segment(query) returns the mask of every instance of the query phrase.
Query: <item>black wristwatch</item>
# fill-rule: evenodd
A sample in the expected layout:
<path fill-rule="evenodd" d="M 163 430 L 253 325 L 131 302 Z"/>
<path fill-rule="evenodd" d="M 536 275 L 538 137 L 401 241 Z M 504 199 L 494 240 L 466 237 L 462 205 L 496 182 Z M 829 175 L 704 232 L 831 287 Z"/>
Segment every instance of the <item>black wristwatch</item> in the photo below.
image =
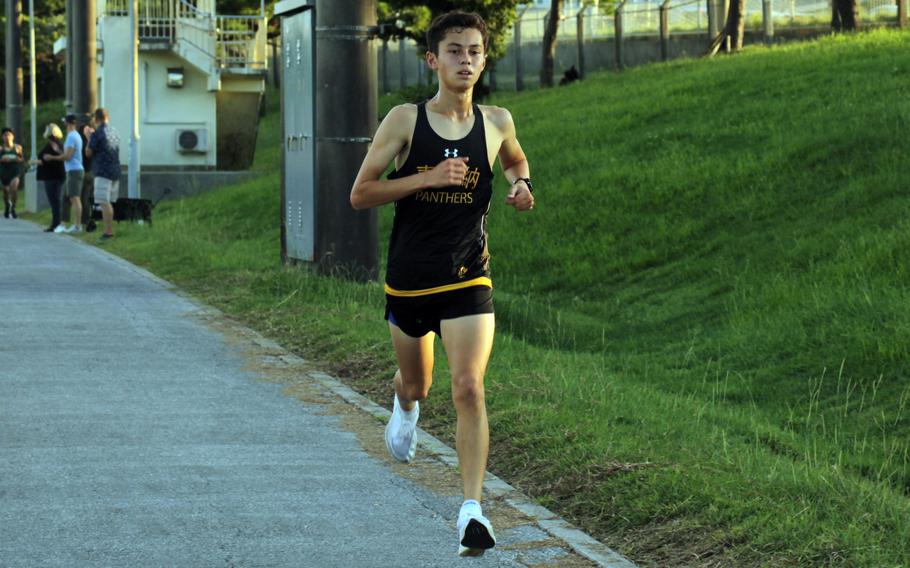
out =
<path fill-rule="evenodd" d="M 531 194 L 532 192 L 533 195 L 533 188 L 532 183 L 530 178 L 526 178 L 520 177 L 512 181 L 512 186 L 513 185 L 519 181 L 524 181 L 526 184 Z"/>

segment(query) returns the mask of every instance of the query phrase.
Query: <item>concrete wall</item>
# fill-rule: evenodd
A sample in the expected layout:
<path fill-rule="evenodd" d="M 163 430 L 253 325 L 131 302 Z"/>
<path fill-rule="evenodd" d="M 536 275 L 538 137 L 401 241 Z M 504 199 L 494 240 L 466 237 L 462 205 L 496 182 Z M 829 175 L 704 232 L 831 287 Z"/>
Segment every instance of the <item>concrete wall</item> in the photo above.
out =
<path fill-rule="evenodd" d="M 141 197 L 155 202 L 161 199 L 176 199 L 194 195 L 253 179 L 260 176 L 260 172 L 183 171 L 175 170 L 164 170 L 162 171 L 143 171 L 140 176 Z M 24 191 L 25 207 L 28 212 L 37 212 L 50 208 L 48 203 L 42 182 L 34 182 L 34 174 L 26 174 L 32 178 L 26 183 Z M 127 169 L 123 167 L 120 191 L 120 197 L 126 197 Z"/>
<path fill-rule="evenodd" d="M 262 173 L 249 171 L 239 172 L 211 171 L 206 172 L 194 171 L 163 170 L 161 171 L 143 171 L 140 175 L 142 197 L 156 201 L 160 198 L 173 199 L 195 195 L 259 177 Z M 121 190 L 121 195 L 125 195 L 125 191 Z M 124 170 L 124 181 L 127 174 Z"/>
<path fill-rule="evenodd" d="M 188 166 L 215 168 L 217 161 L 217 126 L 215 93 L 207 91 L 207 76 L 191 66 L 170 50 L 143 50 L 139 52 L 140 62 L 139 66 L 141 161 L 142 166 Z M 121 138 L 121 163 L 128 164 L 131 127 L 130 102 L 131 71 L 129 50 L 103 47 L 129 45 L 130 28 L 128 17 L 104 17 L 97 31 L 103 48 L 99 49 L 102 62 L 98 70 L 100 104 L 109 110 L 112 125 L 119 131 Z M 206 129 L 209 150 L 200 154 L 185 154 L 177 151 L 177 129 Z M 178 89 L 166 87 L 167 67 L 182 67 L 184 71 L 184 87 Z"/>

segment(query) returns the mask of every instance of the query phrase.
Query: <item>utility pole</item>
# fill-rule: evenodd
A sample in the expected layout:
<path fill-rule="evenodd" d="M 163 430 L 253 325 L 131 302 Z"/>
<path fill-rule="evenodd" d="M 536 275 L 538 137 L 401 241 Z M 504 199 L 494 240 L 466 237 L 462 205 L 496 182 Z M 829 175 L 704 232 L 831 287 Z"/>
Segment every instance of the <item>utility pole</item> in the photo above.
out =
<path fill-rule="evenodd" d="M 6 125 L 14 130 L 15 136 L 23 137 L 22 99 L 23 95 L 23 74 L 21 64 L 21 37 L 20 33 L 21 19 L 21 0 L 6 0 L 6 12 L 7 26 L 5 51 L 6 79 Z"/>
<path fill-rule="evenodd" d="M 73 39 L 73 111 L 77 116 L 78 123 L 80 127 L 86 123 L 86 117 L 97 107 L 96 60 L 95 2 L 91 1 L 81 2 L 73 1 L 71 5 L 73 9 L 73 27 L 72 31 Z"/>
<path fill-rule="evenodd" d="M 34 0 L 29 0 L 29 59 L 30 77 L 29 81 L 30 89 L 30 153 L 29 160 L 30 164 L 37 158 L 37 122 L 36 65 L 35 40 L 35 21 Z M 43 205 L 43 201 L 39 196 L 37 178 L 37 168 L 31 164 L 24 175 L 22 189 L 24 194 L 26 211 L 37 212 L 39 208 L 39 203 Z"/>
<path fill-rule="evenodd" d="M 36 84 L 36 64 L 35 41 L 35 21 L 34 0 L 29 0 L 29 49 L 30 71 L 30 90 L 31 124 L 30 132 L 31 136 L 30 153 L 30 161 L 37 160 L 37 107 Z"/>
<path fill-rule="evenodd" d="M 316 5 L 316 165 L 316 213 L 315 260 L 322 271 L 341 274 L 359 280 L 375 279 L 378 275 L 378 224 L 376 208 L 356 212 L 350 205 L 350 192 L 354 179 L 368 148 L 377 121 L 377 79 L 375 50 L 370 40 L 376 25 L 376 0 L 317 0 Z"/>
<path fill-rule="evenodd" d="M 139 41 L 138 32 L 138 21 L 139 17 L 138 0 L 130 0 L 129 13 L 131 28 L 130 58 L 131 64 L 131 133 L 128 172 L 128 197 L 137 200 L 140 196 L 140 167 L 139 154 L 140 150 L 139 135 L 139 93 L 138 48 Z"/>
<path fill-rule="evenodd" d="M 67 114 L 73 113 L 73 62 L 74 40 L 73 36 L 75 27 L 73 22 L 75 9 L 74 6 L 74 0 L 65 0 L 66 43 L 65 58 L 65 81 L 66 85 L 65 100 L 65 106 Z"/>

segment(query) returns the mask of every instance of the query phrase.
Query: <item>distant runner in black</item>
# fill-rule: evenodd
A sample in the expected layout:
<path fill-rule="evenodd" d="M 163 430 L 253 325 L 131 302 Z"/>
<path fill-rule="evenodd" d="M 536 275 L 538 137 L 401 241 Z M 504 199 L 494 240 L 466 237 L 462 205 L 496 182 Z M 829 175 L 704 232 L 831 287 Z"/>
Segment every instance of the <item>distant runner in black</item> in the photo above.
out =
<path fill-rule="evenodd" d="M 493 344 L 494 322 L 486 222 L 492 196 L 493 164 L 497 157 L 510 186 L 504 202 L 519 211 L 530 211 L 534 205 L 528 162 L 518 142 L 512 117 L 505 108 L 473 104 L 472 92 L 485 66 L 488 32 L 480 15 L 455 11 L 436 17 L 427 33 L 427 65 L 438 74 L 439 92 L 425 103 L 401 105 L 392 109 L 382 122 L 352 188 L 351 203 L 357 210 L 395 202 L 395 217 L 390 242 L 385 289 L 387 300 L 385 313 L 399 365 L 394 377 L 395 393 L 392 416 L 385 432 L 386 445 L 395 459 L 409 463 L 415 455 L 419 401 L 427 397 L 432 381 L 434 336 L 441 336 L 452 375 L 452 393 L 457 415 L 456 443 L 465 497 L 458 519 L 459 556 L 479 556 L 496 544 L 493 528 L 479 506 L 490 441 L 484 394 L 484 376 Z M 392 159 L 397 169 L 382 181 L 381 177 Z"/>

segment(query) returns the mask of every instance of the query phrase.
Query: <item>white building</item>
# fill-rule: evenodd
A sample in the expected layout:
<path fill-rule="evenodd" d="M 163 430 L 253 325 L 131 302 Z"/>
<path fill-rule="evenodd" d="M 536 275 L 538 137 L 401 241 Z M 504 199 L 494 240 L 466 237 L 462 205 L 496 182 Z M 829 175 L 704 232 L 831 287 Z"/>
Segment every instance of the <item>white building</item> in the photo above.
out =
<path fill-rule="evenodd" d="M 234 170 L 248 168 L 252 163 L 261 98 L 264 92 L 267 67 L 266 44 L 266 19 L 263 7 L 256 16 L 221 15 L 216 13 L 215 0 L 139 0 L 139 125 L 141 142 L 140 161 L 142 168 Z M 98 60 L 98 103 L 109 110 L 112 125 L 120 132 L 123 150 L 127 149 L 131 126 L 131 81 L 129 0 L 96 0 Z M 124 166 L 128 161 L 128 151 L 120 151 Z"/>

